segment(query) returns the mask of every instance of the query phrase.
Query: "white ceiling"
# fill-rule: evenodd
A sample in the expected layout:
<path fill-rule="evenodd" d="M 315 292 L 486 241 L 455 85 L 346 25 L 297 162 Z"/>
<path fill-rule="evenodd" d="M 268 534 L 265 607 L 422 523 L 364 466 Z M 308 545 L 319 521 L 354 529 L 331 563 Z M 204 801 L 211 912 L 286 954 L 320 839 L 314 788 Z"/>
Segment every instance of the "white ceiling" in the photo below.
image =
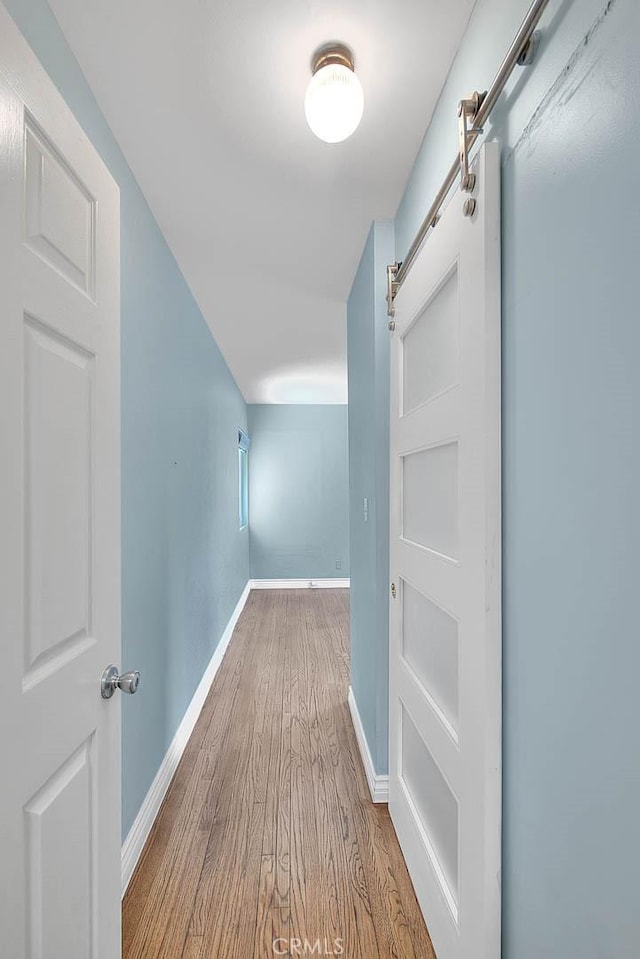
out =
<path fill-rule="evenodd" d="M 346 402 L 346 347 L 345 304 L 371 219 L 393 217 L 418 149 L 475 0 L 178 0 L 49 0 L 52 7 L 247 402 Z M 348 141 L 331 145 L 317 140 L 306 125 L 303 104 L 313 50 L 331 39 L 351 45 L 366 97 L 362 125 Z"/>

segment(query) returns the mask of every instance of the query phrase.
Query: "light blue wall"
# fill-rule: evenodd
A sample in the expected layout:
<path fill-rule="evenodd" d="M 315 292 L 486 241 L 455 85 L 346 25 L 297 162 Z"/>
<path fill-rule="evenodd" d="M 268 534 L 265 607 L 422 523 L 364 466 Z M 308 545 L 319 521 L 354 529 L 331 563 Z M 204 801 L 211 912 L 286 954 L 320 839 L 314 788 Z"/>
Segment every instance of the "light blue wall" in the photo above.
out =
<path fill-rule="evenodd" d="M 256 579 L 297 578 L 340 578 L 349 576 L 348 499 L 349 480 L 348 469 L 347 406 L 342 405 L 297 405 L 250 405 L 248 409 L 251 446 L 249 457 L 250 493 L 251 576 Z M 341 569 L 336 569 L 336 562 L 342 563 Z"/>
<path fill-rule="evenodd" d="M 246 427 L 246 406 L 125 161 L 45 0 L 7 0 L 7 7 L 107 165 L 121 189 L 122 455 L 123 668 L 140 668 L 143 680 L 135 698 L 123 697 L 123 835 L 129 829 L 249 575 L 248 534 L 237 529 L 237 427 Z"/>
<path fill-rule="evenodd" d="M 487 132 L 503 144 L 503 238 L 504 742 L 503 959 L 636 959 L 639 954 L 638 865 L 640 858 L 640 696 L 640 648 L 637 606 L 637 544 L 640 540 L 640 445 L 638 441 L 640 328 L 637 300 L 640 211 L 632 174 L 640 148 L 640 4 L 635 0 L 552 2 L 543 24 L 543 43 L 534 67 L 518 71 Z M 479 0 L 422 148 L 395 222 L 397 258 L 401 259 L 457 151 L 455 104 L 464 94 L 487 87 L 528 6 L 530 0 Z"/>
<path fill-rule="evenodd" d="M 349 401 L 350 540 L 351 552 L 351 684 L 377 773 L 386 774 L 388 761 L 388 656 L 389 442 L 389 337 L 384 299 L 386 265 L 394 259 L 393 223 L 380 220 L 372 225 L 347 305 Z M 364 499 L 369 505 L 365 513 Z"/>

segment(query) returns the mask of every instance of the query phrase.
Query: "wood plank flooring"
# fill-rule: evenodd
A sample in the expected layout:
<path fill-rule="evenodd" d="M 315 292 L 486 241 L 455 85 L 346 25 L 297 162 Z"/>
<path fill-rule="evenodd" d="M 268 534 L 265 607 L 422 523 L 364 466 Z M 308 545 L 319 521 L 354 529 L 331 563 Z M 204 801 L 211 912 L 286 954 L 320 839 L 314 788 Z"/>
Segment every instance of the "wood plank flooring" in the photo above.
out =
<path fill-rule="evenodd" d="M 123 903 L 123 959 L 271 959 L 279 955 L 340 955 L 347 959 L 431 959 L 434 955 L 386 807 L 371 804 L 348 710 L 348 590 L 252 591 Z"/>

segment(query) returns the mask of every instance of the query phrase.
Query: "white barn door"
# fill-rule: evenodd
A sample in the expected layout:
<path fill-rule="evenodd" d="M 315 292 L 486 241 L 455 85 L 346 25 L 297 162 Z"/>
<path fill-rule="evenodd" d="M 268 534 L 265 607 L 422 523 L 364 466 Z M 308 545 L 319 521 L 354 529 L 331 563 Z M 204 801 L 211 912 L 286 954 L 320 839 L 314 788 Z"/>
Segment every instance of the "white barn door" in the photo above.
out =
<path fill-rule="evenodd" d="M 105 666 L 120 661 L 119 194 L 117 186 L 5 10 L 0 3 L 0 578 L 0 769 L 0 953 L 10 959 L 116 959 L 120 954 L 120 709 L 118 698 L 102 699 L 100 681 Z"/>
<path fill-rule="evenodd" d="M 476 160 L 476 210 L 472 217 L 462 216 L 463 199 L 458 191 L 447 206 L 396 297 L 396 328 L 392 338 L 391 445 L 391 577 L 395 596 L 390 605 L 390 811 L 438 959 L 498 959 L 500 952 L 501 672 L 500 345 L 499 146 L 489 142 Z"/>

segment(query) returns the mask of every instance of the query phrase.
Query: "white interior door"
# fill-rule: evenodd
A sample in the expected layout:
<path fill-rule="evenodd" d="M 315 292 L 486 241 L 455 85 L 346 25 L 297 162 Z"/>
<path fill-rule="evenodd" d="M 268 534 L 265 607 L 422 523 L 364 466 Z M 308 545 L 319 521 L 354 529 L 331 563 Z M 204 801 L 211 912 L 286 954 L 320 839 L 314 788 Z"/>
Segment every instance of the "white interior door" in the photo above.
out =
<path fill-rule="evenodd" d="M 390 811 L 434 945 L 438 959 L 498 959 L 500 952 L 501 668 L 500 469 L 500 332 L 499 147 L 491 142 L 483 148 L 475 164 L 477 208 L 472 218 L 463 217 L 461 193 L 455 193 L 396 297 L 396 328 L 392 338 L 391 443 L 391 576 L 397 592 L 390 605 Z"/>
<path fill-rule="evenodd" d="M 120 659 L 119 192 L 110 175 L 0 3 L 0 626 L 2 665 L 0 672 L 0 954 L 12 959 L 115 959 L 120 954 L 120 721 L 118 697 L 102 700 L 99 681 L 104 667 Z"/>

